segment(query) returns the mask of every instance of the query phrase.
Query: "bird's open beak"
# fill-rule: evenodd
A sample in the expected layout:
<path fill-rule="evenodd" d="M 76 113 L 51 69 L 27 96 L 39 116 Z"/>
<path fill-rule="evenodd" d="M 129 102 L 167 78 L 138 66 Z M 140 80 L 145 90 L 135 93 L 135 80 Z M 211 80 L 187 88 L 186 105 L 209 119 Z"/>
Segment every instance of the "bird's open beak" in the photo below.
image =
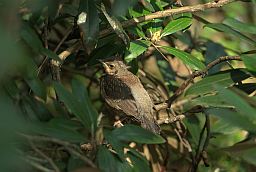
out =
<path fill-rule="evenodd" d="M 107 69 L 108 68 L 107 64 L 100 59 L 98 61 L 103 65 L 104 69 Z"/>
<path fill-rule="evenodd" d="M 110 73 L 110 71 L 109 67 L 106 63 L 101 60 L 97 60 L 103 65 L 104 69 L 104 70 L 106 73 Z"/>

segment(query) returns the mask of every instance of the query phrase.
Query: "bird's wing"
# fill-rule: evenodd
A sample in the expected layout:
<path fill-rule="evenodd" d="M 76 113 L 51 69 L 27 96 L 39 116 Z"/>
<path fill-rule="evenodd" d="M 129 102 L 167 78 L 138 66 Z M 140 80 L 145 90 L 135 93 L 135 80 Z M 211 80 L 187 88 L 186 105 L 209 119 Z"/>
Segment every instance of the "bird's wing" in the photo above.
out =
<path fill-rule="evenodd" d="M 135 117 L 138 115 L 138 111 L 137 106 L 135 102 L 134 98 L 130 89 L 125 82 L 122 81 L 122 79 L 116 77 L 110 76 L 103 76 L 101 80 L 101 91 L 102 95 L 107 103 L 112 107 L 119 110 L 123 111 L 125 114 L 130 115 Z"/>

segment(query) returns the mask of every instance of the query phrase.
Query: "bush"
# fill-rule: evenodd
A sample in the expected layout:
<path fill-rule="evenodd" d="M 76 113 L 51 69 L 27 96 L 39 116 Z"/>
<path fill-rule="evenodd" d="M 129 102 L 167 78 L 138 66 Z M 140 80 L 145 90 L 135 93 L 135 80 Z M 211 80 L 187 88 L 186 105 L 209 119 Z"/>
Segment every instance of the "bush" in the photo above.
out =
<path fill-rule="evenodd" d="M 91 0 L 49 1 L 41 0 L 33 1 L 25 0 L 21 2 L 13 0 L 1 2 L 1 20 L 0 24 L 1 50 L 0 78 L 1 82 L 0 98 L 1 118 L 1 145 L 0 166 L 3 171 L 67 171 L 73 172 L 84 171 L 135 171 L 216 171 L 220 170 L 233 171 L 254 171 L 256 164 L 255 134 L 256 130 L 256 77 L 256 49 L 255 1 L 244 1 L 222 0 L 210 2 L 196 1 L 194 6 L 188 1 L 146 0 L 130 1 L 119 0 L 109 1 Z M 99 80 L 103 73 L 99 60 L 119 54 L 130 67 L 130 70 L 138 76 L 154 102 L 158 122 L 161 126 L 161 136 L 144 129 L 131 118 L 123 116 L 106 105 L 101 97 Z M 114 125 L 120 118 L 123 126 Z"/>

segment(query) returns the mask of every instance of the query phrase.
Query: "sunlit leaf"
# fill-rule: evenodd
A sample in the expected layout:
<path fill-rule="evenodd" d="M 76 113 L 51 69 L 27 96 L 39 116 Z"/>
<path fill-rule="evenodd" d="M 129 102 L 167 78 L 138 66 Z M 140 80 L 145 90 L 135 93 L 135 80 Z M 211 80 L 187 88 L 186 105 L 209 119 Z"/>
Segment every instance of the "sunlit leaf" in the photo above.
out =
<path fill-rule="evenodd" d="M 241 57 L 245 65 L 249 71 L 251 71 L 256 72 L 256 54 L 252 54 L 254 55 L 242 55 Z"/>
<path fill-rule="evenodd" d="M 237 37 L 250 43 L 254 45 L 256 45 L 256 41 L 254 41 L 254 40 L 239 32 L 231 28 L 231 27 L 224 24 L 218 23 L 212 23 L 210 24 L 206 24 L 205 27 L 208 27 L 214 29 L 218 31 L 228 33 L 226 34 L 231 34 Z"/>
<path fill-rule="evenodd" d="M 223 22 L 225 24 L 229 26 L 238 31 L 243 32 L 249 33 L 256 34 L 256 25 L 245 23 L 235 19 L 236 18 L 234 18 L 228 17 L 230 18 L 226 18 Z"/>
<path fill-rule="evenodd" d="M 148 47 L 150 46 L 151 42 L 144 40 L 137 40 L 132 42 L 131 41 L 130 46 L 127 52 L 125 57 L 125 61 L 128 63 L 133 60 L 133 59 L 137 57 L 147 50 Z"/>
<path fill-rule="evenodd" d="M 161 37 L 163 37 L 174 33 L 181 30 L 185 29 L 191 25 L 192 23 L 192 18 L 186 17 L 182 17 L 177 19 L 176 19 L 169 22 L 162 32 Z"/>
<path fill-rule="evenodd" d="M 230 90 L 223 88 L 223 86 L 221 85 L 215 85 L 214 87 L 217 89 L 218 93 L 225 101 L 234 106 L 237 112 L 238 112 L 249 120 L 256 125 L 256 109 L 251 106 L 250 105 L 247 101 L 238 95 L 234 92 Z M 238 91 L 237 89 L 236 91 Z"/>
<path fill-rule="evenodd" d="M 229 103 L 225 102 L 224 101 L 218 94 L 216 95 L 209 95 L 201 96 L 191 100 L 190 102 L 189 100 L 189 104 L 191 104 L 198 105 L 198 104 L 205 107 L 217 107 L 228 108 L 232 107 Z"/>
<path fill-rule="evenodd" d="M 256 131 L 255 126 L 256 128 L 255 124 L 253 124 L 251 120 L 249 120 L 246 116 L 242 115 L 234 110 L 225 108 L 216 108 L 208 110 L 207 110 L 210 115 L 214 115 L 215 116 L 222 119 L 224 121 L 230 125 L 234 127 L 238 127 L 245 130 L 249 131 L 254 132 Z"/>
<path fill-rule="evenodd" d="M 214 87 L 212 86 L 215 84 L 219 84 L 223 86 L 224 87 L 229 87 L 235 84 L 236 83 L 241 81 L 251 76 L 244 71 L 239 69 L 234 69 L 236 70 L 229 70 L 220 72 L 206 77 L 194 84 L 190 87 L 188 89 L 186 92 L 187 96 L 189 94 L 197 94 L 202 95 L 206 93 L 210 93 L 215 91 Z"/>
<path fill-rule="evenodd" d="M 175 48 L 171 47 L 162 46 L 161 49 L 165 50 L 168 53 L 173 55 L 180 59 L 184 63 L 190 67 L 195 70 L 201 70 L 206 67 L 205 66 L 201 61 L 189 54 L 185 52 Z"/>

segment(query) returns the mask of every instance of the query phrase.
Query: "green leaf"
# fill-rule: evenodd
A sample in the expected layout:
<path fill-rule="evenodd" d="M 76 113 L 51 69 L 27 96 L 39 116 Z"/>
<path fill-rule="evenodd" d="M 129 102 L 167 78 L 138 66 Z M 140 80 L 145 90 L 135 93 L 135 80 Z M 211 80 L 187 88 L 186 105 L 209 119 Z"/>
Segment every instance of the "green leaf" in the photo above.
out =
<path fill-rule="evenodd" d="M 155 10 L 153 6 L 151 5 L 150 0 L 145 0 L 147 1 L 143 1 L 145 2 L 141 4 L 145 7 L 145 9 L 149 10 L 147 11 L 155 12 Z"/>
<path fill-rule="evenodd" d="M 94 42 L 98 34 L 99 30 L 99 18 L 96 5 L 95 5 L 94 1 L 88 0 L 81 0 L 79 6 L 79 15 L 77 23 L 80 27 L 80 28 L 83 33 L 83 40 L 87 43 Z"/>
<path fill-rule="evenodd" d="M 122 25 L 114 16 L 110 16 L 107 12 L 103 3 L 101 5 L 101 9 L 103 13 L 108 21 L 112 28 L 118 36 L 122 39 L 126 46 L 129 46 L 130 41 L 129 37 L 126 33 L 122 27 Z"/>
<path fill-rule="evenodd" d="M 236 70 L 230 70 L 224 71 L 211 75 L 208 76 L 204 78 L 198 82 L 189 87 L 185 94 L 187 95 L 191 94 L 202 95 L 206 93 L 211 93 L 215 91 L 213 85 L 216 84 L 222 85 L 224 87 L 229 87 L 251 76 L 244 71 L 239 69 L 234 69 Z"/>
<path fill-rule="evenodd" d="M 38 78 L 37 73 L 37 67 L 34 61 L 30 60 L 28 61 L 27 62 L 26 69 L 23 75 L 24 79 L 31 89 L 35 95 L 39 96 L 41 99 L 46 100 L 47 95 L 46 88 L 45 84 Z"/>
<path fill-rule="evenodd" d="M 215 87 L 217 90 L 219 95 L 223 97 L 221 98 L 223 99 L 227 102 L 235 107 L 236 111 L 240 113 L 242 115 L 247 118 L 252 122 L 255 124 L 256 124 L 256 109 L 251 106 L 250 105 L 247 101 L 238 95 L 234 92 L 230 90 L 223 88 L 223 86 L 221 85 L 215 85 Z M 236 91 L 238 91 L 237 89 Z M 255 126 L 256 128 L 256 125 Z"/>
<path fill-rule="evenodd" d="M 205 63 L 208 64 L 213 61 L 222 56 L 227 56 L 227 52 L 226 54 L 225 49 L 221 44 L 213 42 L 214 41 L 207 41 L 206 46 L 206 50 L 204 54 L 205 59 Z M 211 68 L 208 72 L 210 74 L 214 73 L 219 72 L 223 64 L 219 64 L 221 65 L 217 65 Z"/>
<path fill-rule="evenodd" d="M 28 24 L 24 23 L 21 29 L 21 30 L 20 34 L 22 38 L 27 44 L 27 45 L 31 47 L 35 53 L 38 53 L 44 48 L 41 41 L 40 40 L 38 36 L 35 32 Z"/>
<path fill-rule="evenodd" d="M 185 124 L 188 129 L 189 132 L 191 136 L 192 140 L 194 144 L 197 144 L 200 136 L 200 134 L 201 133 L 197 132 L 201 130 L 201 127 L 200 122 L 198 118 L 200 117 L 198 116 L 197 117 L 193 117 L 185 118 L 184 121 Z M 201 117 L 202 115 L 199 116 Z"/>
<path fill-rule="evenodd" d="M 252 149 L 251 149 L 244 151 L 242 155 L 241 154 L 241 158 L 249 163 L 254 165 L 255 167 L 256 163 L 256 148 Z"/>
<path fill-rule="evenodd" d="M 128 30 L 129 32 L 130 33 L 137 36 L 141 38 L 144 38 L 145 40 L 146 36 L 144 32 L 143 33 L 142 27 L 138 26 L 137 27 L 127 28 L 127 32 Z"/>
<path fill-rule="evenodd" d="M 142 7 L 138 7 L 138 9 L 137 10 L 130 8 L 129 11 L 129 15 L 134 18 L 147 15 L 151 13 L 151 12 Z M 146 24 L 144 23 L 149 23 L 149 21 L 145 22 L 144 22 L 140 25 Z"/>
<path fill-rule="evenodd" d="M 145 31 L 151 35 L 149 36 L 153 39 L 152 40 L 156 39 L 157 40 L 161 38 L 159 37 L 162 30 L 162 26 L 163 20 L 161 19 L 155 19 L 146 25 L 144 26 L 147 27 L 147 31 Z"/>
<path fill-rule="evenodd" d="M 58 55 L 52 51 L 48 49 L 44 48 L 41 50 L 41 52 L 42 54 L 48 57 L 57 61 L 62 62 Z"/>
<path fill-rule="evenodd" d="M 62 121 L 51 121 L 48 123 L 38 122 L 34 122 L 32 125 L 32 132 L 39 134 L 45 135 L 51 137 L 67 141 L 74 143 L 79 143 L 84 142 L 87 140 L 85 136 L 81 134 L 77 131 L 76 130 L 71 128 L 68 126 L 58 123 Z"/>
<path fill-rule="evenodd" d="M 192 18 L 186 17 L 182 17 L 177 19 L 176 19 L 169 22 L 162 32 L 161 37 L 163 37 L 174 33 L 181 30 L 185 29 L 191 25 L 192 23 Z"/>
<path fill-rule="evenodd" d="M 133 141 L 139 143 L 156 144 L 160 144 L 165 142 L 165 140 L 159 135 L 157 135 L 145 129 L 135 125 L 134 125 L 129 124 L 122 127 L 115 129 L 112 133 L 114 137 L 115 138 L 122 141 Z"/>
<path fill-rule="evenodd" d="M 228 18 L 227 18 L 222 22 L 225 24 L 240 32 L 244 32 L 249 33 L 256 34 L 256 25 L 245 23 L 230 17 Z"/>
<path fill-rule="evenodd" d="M 225 148 L 221 149 L 224 151 L 226 151 L 232 154 L 232 156 L 240 157 L 241 158 L 245 161 L 254 165 L 256 165 L 256 146 L 255 137 L 251 137 L 253 138 L 247 139 L 245 140 L 232 146 Z"/>
<path fill-rule="evenodd" d="M 52 51 L 45 48 L 42 43 L 35 31 L 27 24 L 23 24 L 21 31 L 21 33 L 20 33 L 22 38 L 27 44 L 27 45 L 31 47 L 35 53 L 39 53 L 49 57 L 50 58 L 55 59 L 53 60 L 61 61 L 58 55 L 53 52 Z"/>
<path fill-rule="evenodd" d="M 217 116 L 218 119 L 212 118 L 215 120 L 211 126 L 211 132 L 214 133 L 218 134 L 220 133 L 226 135 L 235 134 L 240 131 L 241 131 L 241 128 L 240 128 L 236 126 L 231 123 L 227 122 L 226 122 L 225 118 L 224 120 L 220 117 L 219 117 L 216 115 L 212 114 L 213 116 Z M 222 109 L 230 110 L 232 109 L 224 108 Z"/>
<path fill-rule="evenodd" d="M 78 102 L 83 109 L 85 114 L 86 120 L 89 121 L 91 129 L 92 134 L 93 133 L 96 131 L 97 123 L 98 114 L 96 110 L 93 106 L 88 95 L 87 89 L 84 87 L 83 83 L 77 80 L 73 79 L 72 82 L 72 92 Z"/>
<path fill-rule="evenodd" d="M 140 153 L 133 149 L 130 149 L 127 153 L 127 155 L 130 159 L 132 163 L 133 169 L 134 172 L 139 172 L 144 171 L 148 172 L 153 171 L 150 168 L 149 163 L 146 159 L 146 158 L 141 155 Z"/>
<path fill-rule="evenodd" d="M 191 100 L 190 102 L 189 100 L 189 104 L 194 104 L 194 106 L 199 104 L 204 107 L 217 107 L 228 108 L 232 107 L 229 103 L 225 102 L 224 101 L 221 96 L 217 95 L 207 95 L 205 96 L 201 96 Z"/>
<path fill-rule="evenodd" d="M 97 154 L 97 162 L 99 169 L 103 172 L 132 172 L 132 168 L 131 167 L 128 163 L 127 161 L 122 162 L 121 160 L 120 160 L 111 152 L 105 147 L 103 146 L 99 146 Z"/>
<path fill-rule="evenodd" d="M 137 1 L 132 1 L 128 0 L 130 1 L 124 0 L 126 1 L 122 0 L 117 0 L 113 1 L 111 13 L 115 16 L 118 16 L 125 15 L 129 8 L 131 8 L 136 2 Z"/>
<path fill-rule="evenodd" d="M 111 131 L 106 129 L 104 129 L 103 132 L 104 132 L 104 136 L 108 142 L 113 148 L 117 153 L 119 157 L 123 160 L 125 159 L 124 151 L 124 147 L 127 146 L 127 145 L 122 142 L 114 137 Z"/>
<path fill-rule="evenodd" d="M 201 70 L 205 68 L 205 66 L 201 61 L 189 54 L 185 52 L 172 47 L 170 47 L 162 46 L 161 49 L 162 49 L 166 51 L 168 51 L 166 52 L 175 56 L 181 60 L 184 62 L 182 63 L 184 63 L 190 67 L 195 70 Z"/>
<path fill-rule="evenodd" d="M 35 94 L 44 100 L 46 100 L 47 92 L 46 93 L 46 88 L 43 82 L 39 79 L 35 77 L 34 78 L 30 78 L 26 77 L 25 80 L 26 82 Z"/>
<path fill-rule="evenodd" d="M 250 43 L 254 45 L 256 45 L 256 42 L 250 38 L 243 34 L 231 28 L 231 27 L 224 24 L 218 23 L 213 23 L 209 24 L 206 24 L 205 27 L 208 27 L 214 29 L 218 31 L 228 33 L 226 34 L 231 34 L 237 37 Z"/>
<path fill-rule="evenodd" d="M 52 118 L 48 123 L 49 125 L 54 126 L 62 128 L 66 128 L 72 130 L 77 130 L 82 128 L 82 125 L 77 121 L 76 121 L 62 117 L 54 117 L 56 118 Z"/>
<path fill-rule="evenodd" d="M 150 45 L 151 43 L 150 41 L 142 40 L 137 40 L 132 42 L 131 41 L 130 46 L 127 52 L 126 51 L 125 61 L 128 63 L 132 61 L 134 59 L 140 55 L 145 52 Z"/>
<path fill-rule="evenodd" d="M 254 55 L 242 55 L 241 57 L 245 65 L 249 71 L 251 71 L 256 72 L 256 54 L 252 54 Z"/>
<path fill-rule="evenodd" d="M 247 116 L 242 115 L 239 113 L 231 109 L 223 108 L 216 108 L 214 109 L 209 109 L 207 110 L 209 114 L 215 116 L 219 118 L 233 127 L 237 127 L 248 131 L 253 132 L 255 133 L 256 129 L 256 125 L 252 123 L 253 122 L 246 117 Z"/>
<path fill-rule="evenodd" d="M 255 137 L 251 138 L 242 142 L 236 144 L 232 146 L 224 148 L 222 150 L 237 154 L 241 155 L 245 151 L 251 150 L 256 148 L 256 146 Z"/>
<path fill-rule="evenodd" d="M 71 113 L 73 113 L 87 129 L 92 132 L 94 128 L 94 124 L 92 123 L 91 118 L 86 109 L 77 99 L 77 97 L 76 97 L 65 89 L 64 86 L 59 83 L 54 83 L 54 87 L 61 101 L 64 102 L 65 105 Z"/>

